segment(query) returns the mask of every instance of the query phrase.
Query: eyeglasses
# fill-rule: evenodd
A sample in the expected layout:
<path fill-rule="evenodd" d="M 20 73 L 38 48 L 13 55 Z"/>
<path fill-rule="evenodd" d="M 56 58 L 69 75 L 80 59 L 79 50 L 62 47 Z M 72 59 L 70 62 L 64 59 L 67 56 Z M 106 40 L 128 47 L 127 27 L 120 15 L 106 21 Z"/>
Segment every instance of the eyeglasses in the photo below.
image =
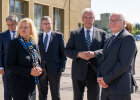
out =
<path fill-rule="evenodd" d="M 7 24 L 8 27 L 13 27 L 17 24 Z"/>
<path fill-rule="evenodd" d="M 89 20 L 87 19 L 92 20 L 95 18 L 93 17 L 91 17 L 83 16 L 84 19 Z"/>
<path fill-rule="evenodd" d="M 111 23 L 117 23 L 123 20 L 110 20 Z"/>
<path fill-rule="evenodd" d="M 25 29 L 25 30 L 31 27 L 20 27 L 20 29 Z"/>
<path fill-rule="evenodd" d="M 52 23 L 40 23 L 43 25 L 50 25 Z"/>

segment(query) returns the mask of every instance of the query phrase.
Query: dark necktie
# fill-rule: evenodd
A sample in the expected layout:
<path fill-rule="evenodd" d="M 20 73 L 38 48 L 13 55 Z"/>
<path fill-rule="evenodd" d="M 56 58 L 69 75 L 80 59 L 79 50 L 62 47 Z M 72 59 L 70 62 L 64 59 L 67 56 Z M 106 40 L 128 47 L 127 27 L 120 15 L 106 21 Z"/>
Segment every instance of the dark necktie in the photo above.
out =
<path fill-rule="evenodd" d="M 44 45 L 45 51 L 46 51 L 48 39 L 48 34 L 46 34 L 44 41 Z"/>
<path fill-rule="evenodd" d="M 90 32 L 89 34 L 90 30 L 87 30 L 86 35 L 87 33 L 86 38 L 86 42 L 88 49 L 89 50 L 90 50 L 90 46 L 91 42 L 90 37 Z"/>
<path fill-rule="evenodd" d="M 115 38 L 115 35 L 112 35 L 108 44 L 108 48 L 109 47 L 111 43 L 112 43 Z"/>
<path fill-rule="evenodd" d="M 13 31 L 13 40 L 15 37 L 16 31 Z"/>

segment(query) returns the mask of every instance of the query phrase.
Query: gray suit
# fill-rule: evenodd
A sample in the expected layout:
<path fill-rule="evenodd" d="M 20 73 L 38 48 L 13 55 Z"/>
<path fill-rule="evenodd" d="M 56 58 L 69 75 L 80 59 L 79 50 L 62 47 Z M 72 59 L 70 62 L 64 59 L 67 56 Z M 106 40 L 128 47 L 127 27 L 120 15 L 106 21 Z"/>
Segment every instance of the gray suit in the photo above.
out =
<path fill-rule="evenodd" d="M 94 27 L 93 29 L 93 33 L 92 42 L 90 46 L 90 51 L 95 51 L 96 53 L 96 57 L 89 60 L 85 60 L 80 58 L 77 58 L 78 52 L 84 51 L 88 51 L 87 44 L 86 46 L 86 41 L 85 37 L 84 28 L 82 28 L 72 31 L 68 42 L 66 46 L 65 53 L 65 55 L 73 60 L 72 63 L 72 78 L 73 82 L 74 96 L 74 100 L 82 100 L 83 98 L 84 87 L 87 86 L 88 90 L 88 100 L 95 100 L 95 99 L 98 95 L 98 86 L 96 78 L 96 74 L 98 66 L 98 62 L 101 55 L 103 46 L 106 39 L 106 32 L 100 29 L 98 29 Z"/>
<path fill-rule="evenodd" d="M 113 94 L 113 99 L 110 100 L 125 100 L 126 99 L 121 99 L 121 96 L 124 95 L 130 95 L 132 92 L 133 86 L 135 82 L 134 81 L 132 74 L 132 68 L 135 62 L 133 61 L 135 57 L 136 50 L 136 46 L 135 41 L 132 35 L 129 33 L 124 29 L 117 35 L 117 36 L 109 46 L 108 45 L 110 41 L 110 37 L 107 41 L 104 47 L 103 52 L 102 61 L 101 59 L 100 68 L 99 77 L 103 77 L 103 79 L 105 82 L 109 87 L 105 89 L 102 90 L 102 100 L 109 100 L 104 98 L 111 97 Z M 126 100 L 128 100 L 127 98 Z M 117 99 L 116 98 L 117 96 Z"/>

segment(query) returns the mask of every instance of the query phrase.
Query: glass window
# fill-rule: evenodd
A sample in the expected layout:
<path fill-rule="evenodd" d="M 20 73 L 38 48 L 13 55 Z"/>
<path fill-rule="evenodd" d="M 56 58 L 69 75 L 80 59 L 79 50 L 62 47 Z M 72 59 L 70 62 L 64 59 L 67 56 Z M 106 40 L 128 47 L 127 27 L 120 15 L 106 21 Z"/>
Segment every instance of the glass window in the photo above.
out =
<path fill-rule="evenodd" d="M 38 31 L 41 32 L 41 20 L 42 16 L 45 16 L 46 15 L 45 10 L 47 10 L 47 7 L 42 5 L 36 4 L 34 6 L 34 22 L 36 26 Z"/>
<path fill-rule="evenodd" d="M 10 12 L 14 12 L 14 0 L 10 0 Z"/>
<path fill-rule="evenodd" d="M 24 2 L 20 2 L 20 7 L 21 5 L 20 10 L 20 11 L 23 15 L 24 13 Z"/>
<path fill-rule="evenodd" d="M 24 10 L 25 4 L 24 6 L 24 1 L 20 0 L 10 0 L 9 4 L 10 2 L 10 14 L 15 14 L 18 18 L 19 22 L 20 20 L 20 19 L 24 18 Z"/>
<path fill-rule="evenodd" d="M 53 22 L 54 30 L 56 31 L 64 33 L 62 32 L 64 32 L 64 27 L 63 29 L 64 25 L 63 22 L 64 24 L 64 17 L 63 19 L 64 14 L 64 11 L 62 9 L 54 8 L 54 22 L 53 20 L 54 24 Z"/>
<path fill-rule="evenodd" d="M 15 12 L 18 13 L 19 13 L 19 1 L 15 1 Z"/>

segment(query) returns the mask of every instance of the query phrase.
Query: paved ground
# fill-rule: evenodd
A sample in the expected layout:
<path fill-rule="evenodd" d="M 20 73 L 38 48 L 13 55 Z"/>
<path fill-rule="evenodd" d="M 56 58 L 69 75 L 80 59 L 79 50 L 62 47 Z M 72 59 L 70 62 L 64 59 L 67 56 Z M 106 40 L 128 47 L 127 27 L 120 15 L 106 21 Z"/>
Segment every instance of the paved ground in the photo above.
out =
<path fill-rule="evenodd" d="M 61 91 L 61 96 L 62 100 L 73 100 L 72 84 L 71 77 L 71 61 L 69 58 L 66 65 L 66 70 L 63 74 L 61 80 L 61 88 L 60 93 Z M 138 92 L 133 94 L 132 95 L 132 100 L 140 100 L 140 52 L 138 52 L 138 54 L 136 60 L 136 73 L 135 77 L 138 85 L 139 87 Z M 0 77 L 0 100 L 4 100 L 3 97 L 3 88 L 1 76 Z M 138 51 L 140 51 L 140 42 L 137 42 L 137 45 Z M 49 91 L 48 100 L 51 100 L 51 96 Z M 84 100 L 88 100 L 86 98 L 86 92 L 85 93 Z M 37 92 L 37 100 L 38 100 L 38 90 Z M 84 90 L 86 91 L 86 89 Z"/>

